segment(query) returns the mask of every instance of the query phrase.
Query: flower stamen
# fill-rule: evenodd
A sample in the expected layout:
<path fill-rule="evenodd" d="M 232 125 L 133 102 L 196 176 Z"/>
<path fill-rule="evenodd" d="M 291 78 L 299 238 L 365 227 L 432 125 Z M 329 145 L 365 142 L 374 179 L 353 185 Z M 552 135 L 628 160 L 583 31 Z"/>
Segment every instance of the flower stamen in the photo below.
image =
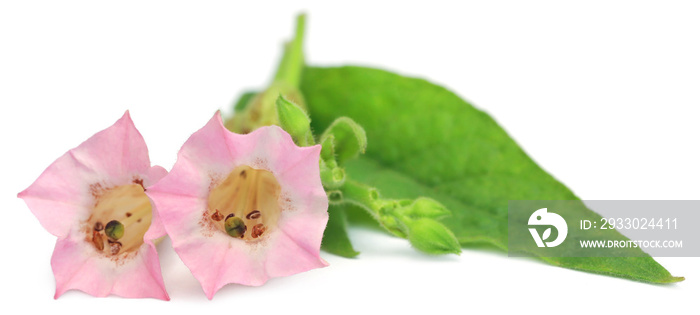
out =
<path fill-rule="evenodd" d="M 208 212 L 215 226 L 232 237 L 239 238 L 249 241 L 256 240 L 263 235 L 267 227 L 275 227 L 281 211 L 278 201 L 280 193 L 280 186 L 275 177 L 270 171 L 257 169 L 244 165 L 236 168 L 222 181 L 210 191 L 208 199 Z M 251 233 L 246 234 L 249 226 L 253 227 Z M 216 219 L 226 216 L 224 222 Z"/>
<path fill-rule="evenodd" d="M 253 228 L 252 232 L 251 237 L 256 238 L 257 238 L 260 236 L 262 236 L 266 229 L 264 225 L 262 224 L 256 224 Z"/>
<path fill-rule="evenodd" d="M 92 241 L 96 248 L 100 251 L 102 251 L 104 248 L 104 241 L 101 234 L 97 231 L 93 231 L 93 236 Z"/>
<path fill-rule="evenodd" d="M 254 210 L 245 217 L 250 220 L 254 220 L 260 218 L 261 214 L 260 211 L 256 210 Z"/>
<path fill-rule="evenodd" d="M 151 204 L 141 183 L 118 186 L 104 190 L 98 196 L 92 214 L 88 220 L 88 226 L 92 226 L 90 240 L 98 251 L 108 256 L 137 250 L 143 243 L 143 238 L 151 223 L 152 217 Z M 105 240 L 109 243 L 105 247 Z M 108 222 L 105 226 L 102 222 Z"/>
<path fill-rule="evenodd" d="M 218 209 L 216 209 L 214 215 L 213 213 L 211 217 L 213 221 L 220 221 L 224 219 L 224 217 Z"/>
<path fill-rule="evenodd" d="M 108 242 L 110 246 L 110 252 L 112 255 L 116 255 L 120 252 L 122 245 L 121 243 L 116 241 L 108 240 Z"/>

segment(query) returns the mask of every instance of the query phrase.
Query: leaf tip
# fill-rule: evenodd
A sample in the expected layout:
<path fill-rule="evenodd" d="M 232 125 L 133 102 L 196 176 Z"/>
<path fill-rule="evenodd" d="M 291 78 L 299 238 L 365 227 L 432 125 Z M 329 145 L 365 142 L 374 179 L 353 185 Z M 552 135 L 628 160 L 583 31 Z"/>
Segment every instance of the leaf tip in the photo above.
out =
<path fill-rule="evenodd" d="M 685 277 L 681 276 L 682 277 L 677 277 L 673 276 L 669 279 L 668 283 L 674 283 L 681 282 L 685 280 Z"/>

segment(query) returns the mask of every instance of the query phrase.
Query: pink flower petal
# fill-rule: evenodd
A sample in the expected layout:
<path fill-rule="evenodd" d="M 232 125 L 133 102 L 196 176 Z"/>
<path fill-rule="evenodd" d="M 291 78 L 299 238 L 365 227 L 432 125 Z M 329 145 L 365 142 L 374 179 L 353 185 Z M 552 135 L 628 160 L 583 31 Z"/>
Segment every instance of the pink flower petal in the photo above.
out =
<path fill-rule="evenodd" d="M 153 209 L 152 212 L 152 218 L 151 225 L 144 236 L 144 240 L 154 240 L 164 236 L 167 234 L 160 217 L 158 212 Z M 154 166 L 149 169 L 149 172 L 147 178 L 149 178 L 151 183 L 155 183 L 157 182 L 167 175 L 168 172 L 162 167 L 158 166 Z"/>
<path fill-rule="evenodd" d="M 110 187 L 131 182 L 135 176 L 142 175 L 145 187 L 154 183 L 160 178 L 155 179 L 145 176 L 151 171 L 150 160 L 145 142 L 133 123 L 127 111 L 114 125 L 94 135 L 77 147 L 67 152 L 48 167 L 30 187 L 18 194 L 25 202 L 47 231 L 58 237 L 65 237 L 73 223 L 73 217 L 88 215 L 94 201 L 90 185 L 99 184 L 106 187 Z M 162 171 L 154 171 L 158 174 L 163 175 Z"/>
<path fill-rule="evenodd" d="M 277 126 L 262 127 L 247 135 L 240 135 L 229 132 L 223 125 L 218 112 L 205 126 L 190 137 L 179 152 L 177 162 L 169 174 L 146 192 L 153 202 L 171 239 L 174 249 L 201 284 L 208 298 L 212 298 L 217 290 L 229 283 L 235 283 L 256 286 L 261 285 L 271 278 L 289 275 L 328 265 L 320 256 L 320 244 L 328 218 L 328 201 L 320 180 L 319 168 L 320 146 L 300 148 L 296 146 L 290 136 Z M 217 182 L 225 178 L 237 167 L 242 165 L 269 171 L 278 182 L 282 191 L 278 201 L 282 211 L 276 225 L 263 240 L 250 243 L 240 239 L 234 239 L 224 232 L 207 226 L 208 195 Z"/>
<path fill-rule="evenodd" d="M 319 252 L 320 243 L 316 246 L 310 247 L 308 240 L 299 241 L 299 233 L 290 233 L 283 229 L 281 234 L 269 245 L 270 247 L 265 267 L 269 278 L 287 276 L 317 268 L 328 266 L 328 263 L 320 257 Z M 307 231 L 302 230 L 296 232 L 303 232 L 308 233 Z"/>
<path fill-rule="evenodd" d="M 58 239 L 51 261 L 52 268 L 56 279 L 56 291 L 55 298 L 59 297 L 68 290 L 77 289 L 94 296 L 103 297 L 113 294 L 129 298 L 155 298 L 165 300 L 170 300 L 165 289 L 158 262 L 158 256 L 154 245 L 149 240 L 140 247 L 138 253 L 128 261 L 122 264 L 117 264 L 109 258 L 94 255 L 95 250 L 77 235 L 64 239 Z"/>
<path fill-rule="evenodd" d="M 30 187 L 18 194 L 25 202 L 47 231 L 58 237 L 52 260 L 52 266 L 56 280 L 56 297 L 71 289 L 77 289 L 96 296 L 117 295 L 125 297 L 148 297 L 168 299 L 163 283 L 157 254 L 151 241 L 166 234 L 157 213 L 153 212 L 152 222 L 144 237 L 144 243 L 126 258 L 118 261 L 100 254 L 86 238 L 86 232 L 82 227 L 90 216 L 100 191 L 122 185 L 140 184 L 145 187 L 155 183 L 167 174 L 166 170 L 158 166 L 151 167 L 146 145 L 141 135 L 135 127 L 127 111 L 115 124 L 91 137 L 77 147 L 68 151 L 48 167 Z"/>

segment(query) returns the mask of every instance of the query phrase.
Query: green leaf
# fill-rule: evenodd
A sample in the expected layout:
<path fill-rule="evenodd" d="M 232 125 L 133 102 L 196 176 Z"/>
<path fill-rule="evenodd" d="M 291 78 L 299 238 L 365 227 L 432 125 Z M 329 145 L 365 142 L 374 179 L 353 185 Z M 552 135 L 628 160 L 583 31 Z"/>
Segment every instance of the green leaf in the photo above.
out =
<path fill-rule="evenodd" d="M 344 257 L 356 257 L 359 253 L 353 247 L 347 234 L 347 229 L 346 206 L 342 205 L 331 205 L 329 208 L 329 219 L 323 238 L 322 249 L 330 253 Z"/>
<path fill-rule="evenodd" d="M 424 80 L 404 77 L 385 71 L 360 67 L 318 68 L 305 68 L 302 78 L 301 86 L 315 130 L 323 130 L 338 117 L 348 116 L 365 128 L 369 143 L 366 154 L 345 164 L 349 178 L 378 188 L 386 198 L 411 199 L 423 196 L 433 198 L 453 212 L 451 216 L 441 221 L 453 231 L 462 246 L 486 242 L 503 250 L 507 250 L 507 209 L 509 200 L 574 200 L 578 199 L 569 189 L 538 166 L 508 135 L 491 117 L 447 90 Z M 650 257 L 540 258 L 551 264 L 568 268 L 649 282 L 664 283 L 680 281 Z M 592 211 L 585 209 L 583 215 L 595 215 Z"/>

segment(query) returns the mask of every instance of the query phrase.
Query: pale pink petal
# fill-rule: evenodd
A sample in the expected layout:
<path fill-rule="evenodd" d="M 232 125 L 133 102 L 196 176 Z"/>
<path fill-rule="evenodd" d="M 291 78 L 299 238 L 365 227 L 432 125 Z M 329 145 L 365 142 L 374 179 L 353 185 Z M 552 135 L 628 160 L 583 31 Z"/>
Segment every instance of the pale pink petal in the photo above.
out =
<path fill-rule="evenodd" d="M 65 237 L 70 229 L 71 225 L 75 224 L 75 218 L 87 216 L 94 202 L 94 198 L 90 192 L 90 184 L 101 182 L 102 178 L 77 161 L 69 151 L 50 165 L 30 187 L 18 194 L 18 197 L 22 198 L 45 229 L 57 237 Z"/>
<path fill-rule="evenodd" d="M 56 281 L 56 291 L 55 298 L 57 298 L 70 289 L 78 289 L 95 296 L 102 297 L 109 295 L 112 285 L 112 279 L 104 277 L 102 266 L 95 260 L 96 256 L 87 252 L 88 248 L 77 242 L 68 238 L 58 239 L 52 256 L 51 263 Z"/>
<path fill-rule="evenodd" d="M 223 167 L 234 158 L 235 153 L 225 140 L 227 136 L 227 131 L 221 127 L 222 121 L 218 111 L 203 128 L 193 134 L 186 142 L 178 153 L 178 161 L 175 167 L 179 166 L 181 160 L 188 161 L 187 165 L 193 169 L 189 170 L 195 175 L 202 177 L 209 175 L 207 172 L 214 171 L 221 171 L 213 168 L 218 167 Z M 178 191 L 181 192 L 192 193 L 190 185 Z M 198 190 L 196 195 L 201 195 L 205 191 Z"/>
<path fill-rule="evenodd" d="M 266 271 L 270 278 L 287 276 L 317 268 L 328 266 L 328 263 L 320 257 L 319 246 L 320 248 L 320 241 L 316 248 L 308 246 L 307 242 L 299 242 L 299 234 L 288 233 L 284 228 L 278 233 L 279 235 L 271 242 L 265 265 Z M 305 234 L 308 231 L 299 231 Z"/>
<path fill-rule="evenodd" d="M 151 166 L 145 141 L 139 132 L 135 127 L 128 111 L 114 125 L 96 134 L 71 151 L 76 160 L 95 172 L 106 176 L 115 180 L 129 180 L 135 174 L 147 174 Z"/>
<path fill-rule="evenodd" d="M 76 217 L 87 217 L 94 201 L 93 192 L 95 185 L 110 187 L 131 182 L 135 176 L 148 174 L 151 166 L 145 142 L 135 127 L 127 111 L 114 125 L 94 135 L 77 147 L 64 154 L 48 167 L 30 187 L 18 194 L 26 203 L 45 229 L 59 238 L 66 237 Z"/>
<path fill-rule="evenodd" d="M 168 209 L 162 219 L 165 226 L 170 228 L 167 233 L 171 239 L 173 248 L 200 283 L 208 298 L 212 298 L 215 292 L 226 284 L 232 282 L 250 285 L 261 285 L 269 278 L 264 272 L 260 262 L 253 261 L 254 257 L 249 254 L 244 242 L 215 231 L 206 230 L 208 234 L 202 234 L 203 226 L 207 222 L 200 211 L 192 211 L 192 209 L 204 209 L 207 202 L 199 198 L 181 195 L 169 195 L 161 191 L 167 183 L 167 178 L 165 183 L 160 183 L 155 187 L 147 191 L 156 209 Z M 229 269 L 238 271 L 227 276 Z M 236 264 L 230 264 L 233 260 Z"/>
<path fill-rule="evenodd" d="M 168 299 L 163 283 L 157 254 L 151 240 L 164 235 L 165 231 L 156 213 L 144 238 L 145 242 L 131 257 L 117 262 L 98 253 L 92 244 L 86 241 L 86 235 L 81 226 L 89 218 L 99 191 L 118 186 L 138 183 L 146 187 L 155 183 L 167 174 L 167 170 L 157 166 L 151 167 L 146 145 L 141 135 L 136 129 L 127 111 L 115 124 L 91 137 L 77 147 L 67 152 L 48 167 L 31 186 L 19 194 L 47 231 L 59 237 L 51 260 L 56 280 L 56 297 L 71 289 L 77 289 L 96 296 L 114 294 L 126 297 L 149 297 Z"/>
<path fill-rule="evenodd" d="M 167 234 L 160 217 L 158 212 L 153 207 L 152 212 L 152 218 L 151 225 L 144 236 L 144 240 L 153 240 L 164 236 Z M 144 186 L 146 187 L 146 191 L 152 184 L 157 183 L 157 182 L 167 175 L 168 171 L 159 166 L 154 166 L 150 168 L 147 178 L 148 181 L 144 180 Z"/>
<path fill-rule="evenodd" d="M 146 188 L 155 184 L 156 183 L 168 174 L 167 170 L 160 166 L 152 166 L 149 170 L 147 174 L 148 174 L 144 180 L 144 185 Z"/>
<path fill-rule="evenodd" d="M 141 247 L 138 254 L 134 258 L 133 269 L 122 271 L 113 286 L 112 293 L 119 296 L 133 298 L 150 297 L 165 300 L 170 300 L 165 288 L 161 272 L 158 255 L 154 244 L 150 241 L 146 241 Z"/>
<path fill-rule="evenodd" d="M 95 249 L 90 246 L 78 236 L 74 236 L 58 240 L 51 261 L 52 267 L 56 281 L 56 290 L 55 299 L 70 289 L 80 290 L 94 296 L 102 297 L 114 294 L 123 297 L 169 299 L 163 283 L 155 247 L 150 241 L 143 244 L 136 255 L 120 264 L 116 264 L 108 257 L 96 255 Z"/>
<path fill-rule="evenodd" d="M 250 249 L 245 247 L 242 241 L 238 242 L 233 242 L 222 237 L 204 242 L 189 242 L 178 248 L 177 253 L 186 253 L 183 258 L 187 257 L 187 266 L 200 283 L 207 297 L 211 299 L 218 290 L 229 283 L 237 283 L 256 286 L 265 283 L 269 278 L 261 261 L 250 253 Z"/>
<path fill-rule="evenodd" d="M 194 197 L 176 194 L 170 195 L 165 192 L 166 187 L 161 184 L 165 185 L 170 177 L 166 177 L 163 181 L 147 190 L 146 193 L 152 201 L 154 212 L 158 212 L 160 219 L 172 241 L 174 247 L 191 235 L 197 235 L 204 228 L 202 220 L 202 211 L 193 211 L 192 209 L 198 208 L 203 210 L 206 206 L 206 202 L 202 199 Z"/>
<path fill-rule="evenodd" d="M 180 150 L 176 164 L 167 176 L 147 191 L 161 217 L 176 252 L 200 282 L 208 298 L 212 298 L 217 290 L 229 283 L 258 286 L 272 277 L 285 276 L 328 265 L 320 256 L 320 243 L 328 218 L 327 210 L 328 201 L 320 180 L 319 169 L 320 146 L 301 148 L 296 146 L 290 136 L 278 126 L 262 127 L 247 135 L 234 134 L 225 129 L 218 112 L 205 126 L 190 137 Z M 204 216 L 212 183 L 224 178 L 237 167 L 243 165 L 270 171 L 277 178 L 281 189 L 280 204 L 282 211 L 277 227 L 273 228 L 264 241 L 249 243 L 239 239 L 234 239 L 223 232 L 206 227 L 209 217 Z"/>

